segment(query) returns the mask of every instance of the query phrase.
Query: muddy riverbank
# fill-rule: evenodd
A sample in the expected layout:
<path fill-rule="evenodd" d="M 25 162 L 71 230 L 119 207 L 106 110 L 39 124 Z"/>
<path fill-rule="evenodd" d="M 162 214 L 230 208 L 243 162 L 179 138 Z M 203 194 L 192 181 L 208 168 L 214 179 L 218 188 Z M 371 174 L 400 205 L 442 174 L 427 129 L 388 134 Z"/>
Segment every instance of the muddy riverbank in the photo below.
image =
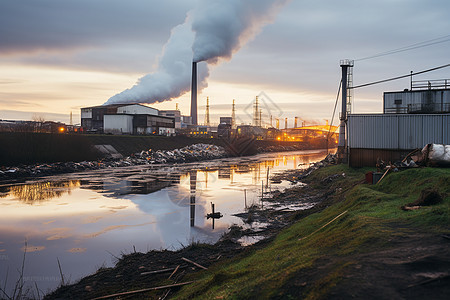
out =
<path fill-rule="evenodd" d="M 152 249 L 169 249 L 175 251 L 187 245 L 217 242 L 230 226 L 236 224 L 232 241 L 239 246 L 256 242 L 286 223 L 277 216 L 289 213 L 295 209 L 303 209 L 312 203 L 299 203 L 297 207 L 285 205 L 276 199 L 276 190 L 283 191 L 292 185 L 289 181 L 267 182 L 267 178 L 284 171 L 298 168 L 305 169 L 308 165 L 321 159 L 326 155 L 326 151 L 300 151 L 294 152 L 260 154 L 249 157 L 226 158 L 179 164 L 149 164 L 116 168 L 108 168 L 34 178 L 21 182 L 2 185 L 0 191 L 0 204 L 2 208 L 0 222 L 0 254 L 8 259 L 0 260 L 0 283 L 8 276 L 7 293 L 11 291 L 17 274 L 5 273 L 7 269 L 20 268 L 24 249 L 24 239 L 28 242 L 25 271 L 26 285 L 33 287 L 35 282 L 42 294 L 56 288 L 60 280 L 58 260 L 61 265 L 66 284 L 93 272 L 101 266 L 109 268 L 122 253 L 146 252 Z M 211 212 L 211 202 L 215 203 L 216 211 L 224 216 L 219 219 L 208 219 L 207 215 Z M 258 209 L 262 205 L 267 212 L 260 213 Z M 251 217 L 239 215 L 250 211 Z"/>
<path fill-rule="evenodd" d="M 158 286 L 182 282 L 188 276 L 218 263 L 222 263 L 236 256 L 243 256 L 267 245 L 284 228 L 292 224 L 300 218 L 321 210 L 327 206 L 326 190 L 320 191 L 311 188 L 307 185 L 298 183 L 293 186 L 282 191 L 275 190 L 265 194 L 261 201 L 247 208 L 245 212 L 234 215 L 243 220 L 244 226 L 232 225 L 216 244 L 206 244 L 194 242 L 178 251 L 151 251 L 147 253 L 130 253 L 118 258 L 114 268 L 101 268 L 95 274 L 85 277 L 73 285 L 62 286 L 52 293 L 47 295 L 44 299 L 88 299 L 126 291 L 142 289 L 151 286 Z M 304 169 L 284 172 L 273 177 L 277 181 L 292 180 L 293 174 L 297 178 L 310 173 L 315 167 Z M 151 298 L 166 297 L 170 291 L 166 289 L 152 294 Z M 129 299 L 140 298 L 139 294 L 133 294 Z"/>
<path fill-rule="evenodd" d="M 128 293 L 120 299 L 190 298 L 208 299 L 219 296 L 223 298 L 353 298 L 378 299 L 382 298 L 435 299 L 446 299 L 449 292 L 449 272 L 450 251 L 448 220 L 450 171 L 429 168 L 409 170 L 387 176 L 379 186 L 363 185 L 365 170 L 355 170 L 342 166 L 333 166 L 311 172 L 307 170 L 286 172 L 285 179 L 301 178 L 306 185 L 300 185 L 274 194 L 273 198 L 292 204 L 300 199 L 313 199 L 319 203 L 311 208 L 299 211 L 281 210 L 275 213 L 270 209 L 262 211 L 250 209 L 247 214 L 240 215 L 244 220 L 265 222 L 272 218 L 284 224 L 278 229 L 269 226 L 260 232 L 266 231 L 268 238 L 252 246 L 243 247 L 235 242 L 246 230 L 242 228 L 234 228 L 215 245 L 194 244 L 176 252 L 162 251 L 152 251 L 146 254 L 134 253 L 122 257 L 115 268 L 102 269 L 94 275 L 86 277 L 74 285 L 61 287 L 52 294 L 47 295 L 46 299 L 83 298 L 96 298 L 118 293 Z M 444 202 L 412 212 L 401 211 L 401 205 L 418 197 L 424 188 L 432 188 L 443 195 Z M 186 289 L 177 284 L 189 284 Z M 154 290 L 149 289 L 162 286 L 166 288 Z M 271 203 L 268 198 L 262 205 Z"/>

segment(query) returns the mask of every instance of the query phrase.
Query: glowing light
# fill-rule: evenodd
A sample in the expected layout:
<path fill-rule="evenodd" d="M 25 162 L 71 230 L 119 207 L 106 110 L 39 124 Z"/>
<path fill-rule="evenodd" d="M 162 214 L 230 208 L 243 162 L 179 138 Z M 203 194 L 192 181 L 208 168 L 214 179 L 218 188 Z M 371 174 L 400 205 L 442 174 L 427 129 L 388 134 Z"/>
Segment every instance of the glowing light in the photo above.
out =
<path fill-rule="evenodd" d="M 64 132 L 65 130 L 65 128 L 63 127 L 59 127 L 59 131 L 61 132 Z"/>

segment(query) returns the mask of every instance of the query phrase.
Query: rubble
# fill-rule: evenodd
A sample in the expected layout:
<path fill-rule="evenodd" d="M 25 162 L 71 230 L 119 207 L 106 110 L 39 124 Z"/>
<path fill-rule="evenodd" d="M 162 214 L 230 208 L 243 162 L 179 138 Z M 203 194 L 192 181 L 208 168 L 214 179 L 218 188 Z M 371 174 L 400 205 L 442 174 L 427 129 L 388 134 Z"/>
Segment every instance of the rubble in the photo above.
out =
<path fill-rule="evenodd" d="M 168 150 L 160 150 L 154 151 L 150 150 L 142 151 L 122 159 L 118 159 L 110 157 L 106 157 L 100 160 L 94 161 L 70 162 L 62 162 L 45 164 L 21 165 L 14 167 L 0 167 L 0 181 L 5 180 L 10 180 L 28 177 L 34 177 L 51 175 L 63 173 L 69 173 L 88 170 L 94 170 L 106 168 L 121 167 L 137 165 L 154 164 L 169 164 L 184 163 L 228 157 L 228 154 L 223 147 L 207 144 L 194 144 L 180 149 Z"/>

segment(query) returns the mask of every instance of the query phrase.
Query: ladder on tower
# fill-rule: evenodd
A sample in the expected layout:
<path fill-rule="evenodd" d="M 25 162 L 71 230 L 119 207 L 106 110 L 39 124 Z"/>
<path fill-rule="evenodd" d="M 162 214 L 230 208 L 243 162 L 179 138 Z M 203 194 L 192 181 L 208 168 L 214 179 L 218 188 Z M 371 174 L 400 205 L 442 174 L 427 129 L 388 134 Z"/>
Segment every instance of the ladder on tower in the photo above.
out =
<path fill-rule="evenodd" d="M 352 87 L 353 85 L 353 64 L 352 64 L 348 67 L 347 76 L 347 107 L 346 105 L 347 110 L 346 111 L 347 115 L 352 113 L 353 91 Z"/>

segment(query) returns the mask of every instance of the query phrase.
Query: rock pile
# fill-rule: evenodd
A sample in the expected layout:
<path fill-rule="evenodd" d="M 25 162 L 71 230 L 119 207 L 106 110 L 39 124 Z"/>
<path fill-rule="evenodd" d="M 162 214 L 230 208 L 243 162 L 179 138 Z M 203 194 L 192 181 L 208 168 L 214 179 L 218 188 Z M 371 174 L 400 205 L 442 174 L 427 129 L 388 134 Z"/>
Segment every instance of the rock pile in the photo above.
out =
<path fill-rule="evenodd" d="M 157 163 L 183 163 L 227 157 L 227 153 L 224 148 L 219 146 L 206 144 L 194 144 L 180 149 L 168 150 L 164 150 L 152 151 L 151 149 L 147 151 L 143 151 L 132 156 L 131 155 L 131 159 L 142 160 L 152 164 Z"/>

